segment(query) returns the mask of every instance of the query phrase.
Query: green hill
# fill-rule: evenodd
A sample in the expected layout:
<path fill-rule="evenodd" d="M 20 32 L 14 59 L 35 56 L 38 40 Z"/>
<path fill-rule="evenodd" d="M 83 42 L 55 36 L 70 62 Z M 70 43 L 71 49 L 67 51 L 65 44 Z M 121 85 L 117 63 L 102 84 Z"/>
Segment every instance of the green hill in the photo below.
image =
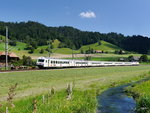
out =
<path fill-rule="evenodd" d="M 114 52 L 116 50 L 122 49 L 117 46 L 112 44 L 105 41 L 101 41 L 101 45 L 98 45 L 98 43 L 88 45 L 84 46 L 83 46 L 79 49 L 84 51 L 89 49 L 89 47 L 94 49 L 95 50 L 101 50 L 109 52 Z"/>
<path fill-rule="evenodd" d="M 48 48 L 48 44 L 47 46 L 38 46 L 38 48 L 34 50 L 34 53 L 32 54 L 27 53 L 29 52 L 29 50 L 25 50 L 27 44 L 26 43 L 18 42 L 17 42 L 16 46 L 10 46 L 9 44 L 10 51 L 14 52 L 20 57 L 24 56 L 22 55 L 33 56 L 46 56 L 48 55 L 48 51 L 47 53 L 46 48 Z M 115 50 L 119 50 L 120 48 L 112 44 L 105 41 L 101 41 L 101 45 L 98 45 L 98 43 L 91 44 L 89 45 L 83 46 L 78 50 L 73 50 L 73 53 L 77 53 L 76 54 L 80 53 L 81 50 L 85 51 L 89 49 L 89 47 L 94 49 L 95 50 L 101 50 L 109 52 L 114 52 Z M 52 44 L 53 46 L 52 53 L 67 54 L 72 54 L 72 49 L 68 48 L 58 48 L 60 41 L 56 40 L 54 40 Z M 4 51 L 6 49 L 4 48 L 5 46 L 4 42 L 0 42 L 0 51 Z M 44 51 L 44 53 L 40 54 L 40 50 L 43 49 Z"/>
<path fill-rule="evenodd" d="M 148 54 L 150 50 L 150 38 L 145 36 L 138 35 L 128 36 L 123 35 L 123 34 L 111 32 L 109 33 L 103 33 L 97 32 L 83 31 L 70 26 L 66 26 L 54 27 L 47 26 L 41 23 L 36 22 L 32 21 L 24 22 L 4 22 L 0 21 L 0 35 L 4 35 L 6 34 L 5 27 L 8 26 L 9 30 L 9 39 L 15 41 L 13 40 L 20 41 L 26 43 L 31 47 L 32 45 L 32 49 L 36 49 L 36 45 L 41 46 L 42 46 L 46 45 L 48 40 L 53 40 L 57 39 L 62 42 L 60 46 L 63 48 L 64 47 L 69 48 L 76 47 L 74 48 L 79 49 L 84 45 L 94 44 L 100 40 L 103 40 L 115 45 L 127 51 L 130 51 L 143 54 Z M 109 47 L 109 46 L 110 45 L 106 46 Z M 12 44 L 14 43 L 13 41 Z"/>

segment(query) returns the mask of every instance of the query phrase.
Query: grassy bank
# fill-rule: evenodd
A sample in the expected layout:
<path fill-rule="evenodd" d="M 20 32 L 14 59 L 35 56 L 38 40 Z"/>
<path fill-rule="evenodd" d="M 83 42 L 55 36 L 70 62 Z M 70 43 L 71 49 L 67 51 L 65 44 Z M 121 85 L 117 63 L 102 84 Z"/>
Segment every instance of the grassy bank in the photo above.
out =
<path fill-rule="evenodd" d="M 96 107 L 96 99 L 95 92 L 93 91 L 82 91 L 74 90 L 72 96 L 71 100 L 67 100 L 67 94 L 65 90 L 61 90 L 63 91 L 56 92 L 52 95 L 48 95 L 50 94 L 48 93 L 44 95 L 44 100 L 42 99 L 43 97 L 43 95 L 41 95 L 33 97 L 26 98 L 15 102 L 14 105 L 16 106 L 15 108 L 9 107 L 9 112 L 12 113 L 31 113 L 34 111 L 36 111 L 36 113 L 73 113 L 92 113 L 96 112 L 95 105 Z M 5 111 L 6 106 L 10 106 L 8 105 L 4 105 L 4 107 L 0 108 L 0 112 L 4 113 Z M 35 102 L 36 100 L 36 104 Z M 36 109 L 35 107 L 36 105 Z"/>
<path fill-rule="evenodd" d="M 137 102 L 136 109 L 137 113 L 150 113 L 150 90 L 149 92 L 150 86 L 150 80 L 143 82 L 139 84 L 137 84 L 133 86 L 128 88 L 127 91 L 135 98 Z"/>
<path fill-rule="evenodd" d="M 55 112 L 64 113 L 72 111 L 76 113 L 80 113 L 79 110 L 82 113 L 91 113 L 96 111 L 96 94 L 98 94 L 107 88 L 133 81 L 139 80 L 139 79 L 143 78 L 143 74 L 149 72 L 149 66 L 134 66 L 130 67 L 126 66 L 128 67 L 103 67 L 91 68 L 71 69 L 49 70 L 36 71 L 20 72 L 0 73 L 0 99 L 1 103 L 5 106 L 5 102 L 7 97 L 8 88 L 12 85 L 18 82 L 18 86 L 16 90 L 17 95 L 15 97 L 15 103 L 16 107 L 12 109 L 17 111 L 15 111 L 15 113 L 20 110 L 21 110 L 25 113 L 26 111 L 25 109 L 30 110 L 30 111 L 34 109 L 29 106 L 31 106 L 34 99 L 36 98 L 39 105 L 39 111 L 44 109 L 47 110 L 47 109 L 53 111 L 55 108 Z M 66 101 L 66 94 L 65 90 L 66 88 L 66 84 L 74 81 L 76 90 L 73 93 L 72 99 L 68 101 L 67 99 Z M 46 97 L 48 91 L 51 87 L 55 87 L 56 91 L 56 93 L 53 97 L 49 99 L 50 103 L 42 105 L 41 103 L 43 93 Z M 5 107 L 1 108 L 5 110 Z M 47 113 L 47 111 L 44 112 Z"/>

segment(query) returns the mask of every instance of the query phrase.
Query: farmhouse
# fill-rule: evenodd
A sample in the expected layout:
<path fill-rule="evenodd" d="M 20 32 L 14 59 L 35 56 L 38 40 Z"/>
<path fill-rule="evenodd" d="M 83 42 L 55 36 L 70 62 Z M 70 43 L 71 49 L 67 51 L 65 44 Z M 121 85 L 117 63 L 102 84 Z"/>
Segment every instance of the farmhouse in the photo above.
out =
<path fill-rule="evenodd" d="M 135 57 L 134 55 L 133 60 L 134 61 L 139 61 L 140 59 L 140 57 Z"/>
<path fill-rule="evenodd" d="M 103 53 L 103 51 L 101 50 L 97 50 L 94 52 L 99 53 Z"/>
<path fill-rule="evenodd" d="M 19 60 L 19 58 L 15 53 L 11 52 L 9 53 L 8 54 L 8 62 L 15 61 Z M 0 63 L 5 63 L 6 56 L 5 52 L 0 52 Z"/>

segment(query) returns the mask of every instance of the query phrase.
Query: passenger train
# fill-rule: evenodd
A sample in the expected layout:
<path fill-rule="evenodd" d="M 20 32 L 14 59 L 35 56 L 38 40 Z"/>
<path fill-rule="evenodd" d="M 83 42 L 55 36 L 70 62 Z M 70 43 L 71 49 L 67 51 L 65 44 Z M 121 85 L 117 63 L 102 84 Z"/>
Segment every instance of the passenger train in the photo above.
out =
<path fill-rule="evenodd" d="M 92 61 L 82 60 L 66 59 L 59 59 L 47 57 L 39 57 L 37 60 L 37 66 L 40 68 L 50 68 L 65 67 L 92 67 L 96 66 L 94 67 L 98 66 L 96 67 L 109 66 L 138 66 L 139 64 L 139 62 L 118 62 L 102 61 Z"/>

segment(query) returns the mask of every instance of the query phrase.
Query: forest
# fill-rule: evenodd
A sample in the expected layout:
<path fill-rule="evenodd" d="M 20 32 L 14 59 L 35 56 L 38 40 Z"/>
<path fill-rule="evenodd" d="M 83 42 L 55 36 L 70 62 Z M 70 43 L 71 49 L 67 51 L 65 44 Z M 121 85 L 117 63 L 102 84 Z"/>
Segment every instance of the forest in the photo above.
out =
<path fill-rule="evenodd" d="M 51 27 L 47 26 L 37 22 L 32 21 L 24 22 L 18 22 L 20 23 L 14 22 L 4 22 L 0 21 L 0 35 L 4 35 L 5 37 L 6 30 L 5 32 L 5 27 L 8 26 L 9 30 L 9 34 L 10 44 L 14 46 L 15 46 L 17 41 L 23 42 L 28 44 L 27 50 L 28 48 L 29 47 L 35 49 L 37 48 L 37 46 L 47 45 L 51 39 L 52 42 L 53 40 L 57 39 L 61 42 L 59 45 L 60 48 L 65 47 L 75 49 L 79 49 L 81 46 L 91 44 L 98 42 L 99 42 L 102 40 L 109 42 L 116 45 L 125 50 L 139 53 L 144 54 L 149 54 L 150 52 L 150 38 L 148 37 L 137 35 L 129 36 L 125 36 L 122 34 L 113 32 L 109 33 L 92 32 L 88 31 L 82 31 L 78 29 L 69 26 Z"/>

